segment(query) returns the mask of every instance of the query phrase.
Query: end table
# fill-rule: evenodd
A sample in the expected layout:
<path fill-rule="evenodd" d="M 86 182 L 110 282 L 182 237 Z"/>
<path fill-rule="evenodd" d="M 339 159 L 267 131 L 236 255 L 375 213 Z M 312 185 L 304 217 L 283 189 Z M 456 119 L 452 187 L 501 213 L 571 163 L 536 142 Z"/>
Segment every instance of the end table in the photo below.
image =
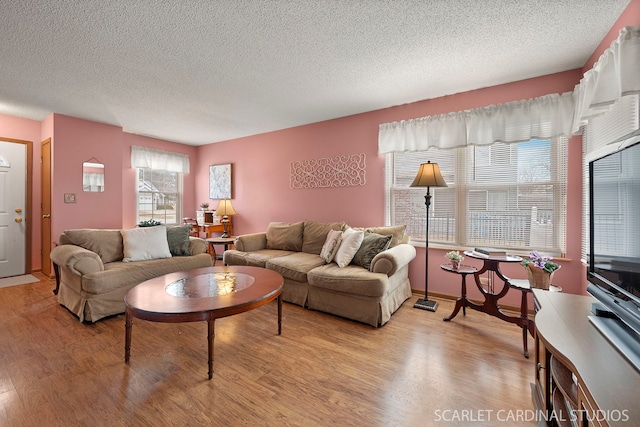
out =
<path fill-rule="evenodd" d="M 456 304 L 452 313 L 447 317 L 442 320 L 449 321 L 453 319 L 458 313 L 461 307 L 463 310 L 463 315 L 466 315 L 466 307 L 471 305 L 466 295 L 466 276 L 469 274 L 475 274 L 477 270 L 475 267 L 471 266 L 464 265 L 460 265 L 459 268 L 455 269 L 452 264 L 443 264 L 439 266 L 443 270 L 462 275 L 461 296 L 456 300 Z"/>
<path fill-rule="evenodd" d="M 209 252 L 212 257 L 214 266 L 217 259 L 223 260 L 222 255 L 224 251 L 228 250 L 229 246 L 233 244 L 236 238 L 232 236 L 230 237 L 210 237 L 205 239 L 208 244 Z M 219 259 L 216 253 L 215 245 L 223 245 L 224 249 Z"/>

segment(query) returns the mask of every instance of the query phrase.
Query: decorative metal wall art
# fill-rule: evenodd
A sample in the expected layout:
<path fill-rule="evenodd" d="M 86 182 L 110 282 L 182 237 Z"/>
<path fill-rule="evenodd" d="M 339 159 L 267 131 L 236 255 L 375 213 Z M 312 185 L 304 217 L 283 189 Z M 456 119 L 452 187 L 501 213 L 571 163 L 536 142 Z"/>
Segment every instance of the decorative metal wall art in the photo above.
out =
<path fill-rule="evenodd" d="M 290 170 L 290 188 L 295 189 L 322 188 L 334 187 L 361 186 L 366 184 L 365 176 L 366 168 L 365 159 L 366 157 L 364 153 L 330 157 L 292 162 Z"/>

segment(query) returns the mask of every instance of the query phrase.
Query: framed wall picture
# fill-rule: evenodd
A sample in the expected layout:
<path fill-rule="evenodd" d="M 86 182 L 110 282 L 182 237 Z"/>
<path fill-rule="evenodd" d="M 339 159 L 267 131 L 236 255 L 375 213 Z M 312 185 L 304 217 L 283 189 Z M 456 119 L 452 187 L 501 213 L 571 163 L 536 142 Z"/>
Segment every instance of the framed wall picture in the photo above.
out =
<path fill-rule="evenodd" d="M 230 164 L 221 164 L 219 165 L 211 165 L 209 169 L 209 198 L 213 200 L 227 199 L 231 199 L 232 191 L 231 169 L 232 165 Z"/>

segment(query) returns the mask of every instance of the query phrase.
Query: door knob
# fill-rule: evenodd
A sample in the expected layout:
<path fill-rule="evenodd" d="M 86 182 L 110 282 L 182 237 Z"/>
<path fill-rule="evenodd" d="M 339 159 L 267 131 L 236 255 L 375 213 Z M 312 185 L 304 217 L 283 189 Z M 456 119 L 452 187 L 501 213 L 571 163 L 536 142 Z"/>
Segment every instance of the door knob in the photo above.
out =
<path fill-rule="evenodd" d="M 46 214 L 42 215 L 43 220 L 44 219 L 49 218 L 52 216 L 49 214 Z"/>
<path fill-rule="evenodd" d="M 20 208 L 16 208 L 15 211 L 17 213 L 21 213 L 22 211 L 22 209 Z"/>
<path fill-rule="evenodd" d="M 22 222 L 23 219 L 21 217 L 17 217 L 16 219 L 15 217 L 15 222 L 19 223 Z"/>

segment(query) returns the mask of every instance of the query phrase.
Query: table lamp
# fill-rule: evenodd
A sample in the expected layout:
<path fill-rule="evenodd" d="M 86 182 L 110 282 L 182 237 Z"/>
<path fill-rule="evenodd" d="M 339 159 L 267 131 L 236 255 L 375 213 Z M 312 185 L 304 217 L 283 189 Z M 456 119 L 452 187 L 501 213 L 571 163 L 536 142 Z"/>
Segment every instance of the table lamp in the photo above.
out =
<path fill-rule="evenodd" d="M 226 238 L 230 237 L 228 230 L 229 216 L 237 214 L 232 205 L 230 199 L 221 199 L 216 210 L 216 215 L 222 217 L 221 222 L 223 225 L 223 233 L 220 237 Z"/>
<path fill-rule="evenodd" d="M 428 300 L 428 279 L 429 237 L 429 211 L 431 200 L 430 187 L 447 187 L 447 184 L 441 175 L 439 167 L 437 163 L 431 163 L 429 160 L 427 163 L 421 164 L 418 173 L 410 187 L 427 187 L 427 194 L 425 195 L 426 215 L 425 257 L 425 295 L 423 299 L 418 299 L 413 308 L 418 308 L 435 312 L 437 308 L 437 302 Z"/>

